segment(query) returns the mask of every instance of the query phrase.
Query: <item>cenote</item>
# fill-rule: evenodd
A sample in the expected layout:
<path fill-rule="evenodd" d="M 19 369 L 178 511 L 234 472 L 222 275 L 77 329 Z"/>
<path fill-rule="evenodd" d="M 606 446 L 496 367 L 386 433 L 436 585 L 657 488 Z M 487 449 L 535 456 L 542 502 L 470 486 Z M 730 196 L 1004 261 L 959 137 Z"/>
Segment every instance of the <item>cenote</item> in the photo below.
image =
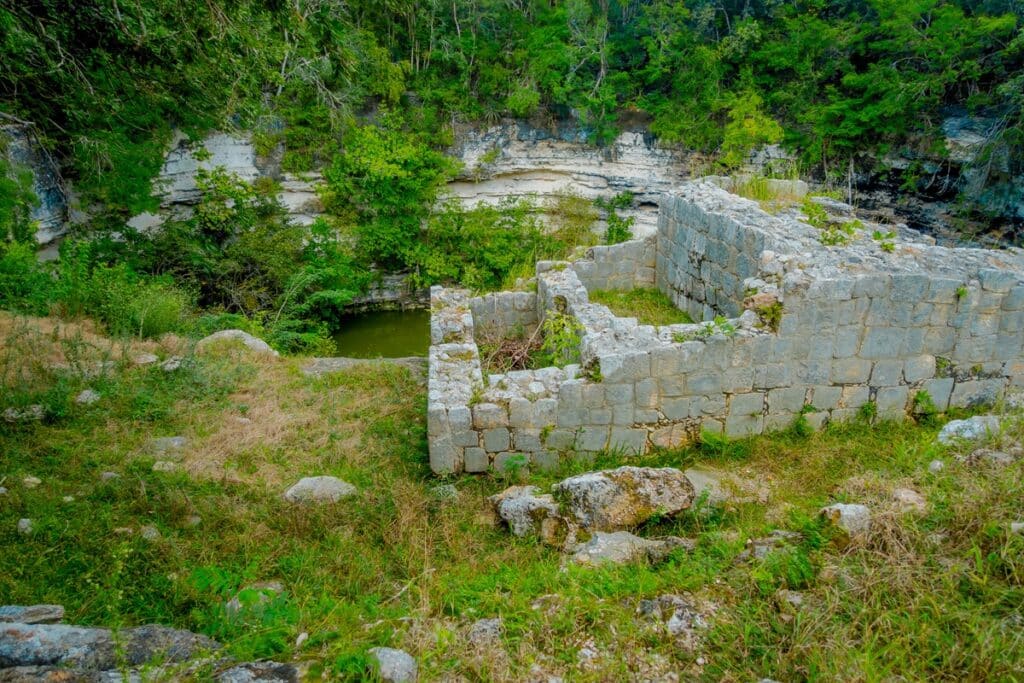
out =
<path fill-rule="evenodd" d="M 422 309 L 375 311 L 346 316 L 334 338 L 337 355 L 342 357 L 373 358 L 379 357 L 392 358 L 412 356 L 426 356 L 429 345 L 429 311 Z"/>

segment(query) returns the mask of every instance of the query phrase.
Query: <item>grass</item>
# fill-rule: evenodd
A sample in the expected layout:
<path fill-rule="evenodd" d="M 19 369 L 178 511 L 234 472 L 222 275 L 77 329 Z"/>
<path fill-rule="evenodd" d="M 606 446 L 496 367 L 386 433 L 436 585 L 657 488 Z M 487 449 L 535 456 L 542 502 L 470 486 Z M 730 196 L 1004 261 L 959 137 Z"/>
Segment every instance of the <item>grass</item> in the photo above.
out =
<path fill-rule="evenodd" d="M 671 299 L 656 288 L 637 288 L 628 291 L 610 290 L 601 290 L 590 292 L 589 297 L 591 302 L 605 305 L 618 317 L 635 317 L 640 324 L 660 326 L 693 322 L 689 315 L 675 306 Z"/>
<path fill-rule="evenodd" d="M 683 680 L 1018 680 L 1024 658 L 1020 607 L 1024 602 L 1024 537 L 1007 533 L 1008 522 L 1024 519 L 1024 462 L 1000 470 L 959 466 L 933 438 L 939 425 L 852 423 L 802 437 L 793 432 L 651 454 L 635 463 L 683 467 L 699 462 L 753 481 L 769 492 L 768 501 L 715 508 L 701 505 L 676 519 L 654 520 L 642 533 L 684 535 L 698 541 L 692 554 L 679 551 L 663 564 L 591 569 L 563 566 L 559 553 L 493 526 L 485 498 L 513 482 L 497 475 L 458 478 L 458 501 L 445 503 L 433 495 L 425 444 L 425 388 L 404 369 L 380 365 L 312 379 L 301 372 L 302 359 L 265 360 L 234 350 L 195 358 L 176 346 L 188 361 L 175 374 L 118 361 L 111 373 L 96 379 L 50 372 L 43 363 L 5 389 L 5 401 L 47 401 L 48 420 L 25 426 L 0 422 L 1 484 L 10 490 L 0 501 L 0 603 L 63 603 L 69 623 L 123 626 L 154 622 L 201 631 L 219 639 L 237 656 L 306 660 L 335 679 L 362 680 L 366 649 L 384 644 L 409 650 L 420 662 L 421 680 L 525 681 L 536 671 L 582 681 L 635 680 L 677 672 Z M 686 593 L 714 608 L 702 642 L 690 650 L 636 615 L 637 601 L 665 593 Z M 873 529 L 863 542 L 834 546 L 816 518 L 817 508 L 833 501 L 863 502 L 873 508 Z M 54 322 L 7 318 L 4 365 L 76 346 L 53 336 Z M 360 494 L 330 507 L 294 507 L 280 495 L 295 479 L 329 473 L 356 484 Z M 747 540 L 778 528 L 802 531 L 803 541 L 760 562 L 737 562 Z M 232 618 L 223 606 L 243 585 L 280 580 L 286 591 L 261 608 Z M 178 472 L 154 473 L 147 440 L 178 433 L 191 439 Z M 506 626 L 501 645 L 477 652 L 463 636 L 474 619 L 501 616 Z M 901 515 L 889 500 L 895 486 L 913 487 L 930 501 L 925 516 Z M 779 609 L 774 594 L 779 587 L 803 591 L 806 607 L 794 613 Z M 590 466 L 568 461 L 558 473 L 522 473 L 523 480 L 542 486 Z M 88 407 L 66 399 L 89 385 L 104 397 Z M 24 538 L 14 530 L 19 517 L 35 519 L 36 532 Z M 145 524 L 159 528 L 161 539 L 146 542 L 137 531 Z M 947 469 L 930 475 L 926 465 L 939 456 Z M 581 665 L 578 653 L 587 646 L 599 654 Z M 615 454 L 605 454 L 593 466 L 620 464 Z M 20 483 L 31 474 L 44 482 L 31 490 Z M 1004 439 L 1024 437 L 1019 423 Z M 119 478 L 101 481 L 104 471 L 118 472 Z M 106 349 L 95 333 L 88 344 Z"/>

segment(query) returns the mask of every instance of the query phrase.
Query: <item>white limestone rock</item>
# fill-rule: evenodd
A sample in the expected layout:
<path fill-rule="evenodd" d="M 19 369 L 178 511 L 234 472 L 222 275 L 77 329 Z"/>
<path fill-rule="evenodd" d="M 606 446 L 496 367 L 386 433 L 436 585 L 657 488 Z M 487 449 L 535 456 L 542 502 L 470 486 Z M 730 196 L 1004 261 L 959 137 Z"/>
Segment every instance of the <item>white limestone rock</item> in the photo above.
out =
<path fill-rule="evenodd" d="M 332 476 L 315 476 L 303 478 L 284 493 L 284 497 L 288 502 L 300 504 L 335 503 L 347 497 L 354 496 L 357 492 L 356 487 L 344 481 Z"/>
<path fill-rule="evenodd" d="M 253 352 L 278 357 L 279 353 L 262 340 L 242 330 L 236 329 L 229 329 L 216 332 L 202 339 L 196 343 L 196 352 L 200 353 L 211 346 L 219 343 L 231 341 L 238 342 Z"/>
<path fill-rule="evenodd" d="M 661 539 L 645 539 L 626 531 L 606 532 L 596 531 L 586 543 L 579 543 L 573 550 L 571 558 L 573 562 L 584 565 L 623 564 L 640 561 L 658 562 L 666 558 L 675 547 L 693 547 L 687 540 L 673 537 Z"/>
<path fill-rule="evenodd" d="M 953 420 L 946 424 L 939 433 L 937 437 L 938 441 L 945 445 L 955 444 L 958 440 L 971 441 L 977 441 L 986 437 L 998 434 L 1000 430 L 1000 422 L 998 417 L 993 415 L 976 416 L 963 420 Z"/>
<path fill-rule="evenodd" d="M 408 653 L 399 649 L 384 647 L 378 647 L 369 649 L 368 654 L 372 657 L 376 674 L 383 683 L 414 683 L 418 678 L 418 667 L 415 659 Z"/>
<path fill-rule="evenodd" d="M 586 530 L 615 531 L 634 527 L 656 515 L 673 515 L 690 507 L 694 498 L 694 486 L 679 469 L 623 466 L 616 469 L 586 473 L 565 479 L 553 487 L 556 497 L 564 501 L 567 513 Z"/>
<path fill-rule="evenodd" d="M 837 503 L 821 509 L 819 514 L 830 522 L 836 527 L 846 532 L 850 538 L 865 534 L 870 530 L 871 522 L 871 512 L 867 506 L 859 504 L 853 504 Z"/>
<path fill-rule="evenodd" d="M 99 393 L 91 389 L 85 389 L 76 396 L 75 402 L 80 405 L 90 405 L 100 400 L 101 396 Z"/>

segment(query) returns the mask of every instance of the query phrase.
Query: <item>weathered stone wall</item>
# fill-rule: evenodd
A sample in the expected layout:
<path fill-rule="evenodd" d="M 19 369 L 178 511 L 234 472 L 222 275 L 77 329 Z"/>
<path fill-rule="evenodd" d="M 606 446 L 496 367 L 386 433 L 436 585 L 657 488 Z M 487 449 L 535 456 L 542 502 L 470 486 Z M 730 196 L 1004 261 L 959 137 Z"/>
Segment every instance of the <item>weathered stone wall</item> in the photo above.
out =
<path fill-rule="evenodd" d="M 889 252 L 869 235 L 874 226 L 854 228 L 851 244 L 835 247 L 822 246 L 819 231 L 791 216 L 769 216 L 754 203 L 734 196 L 709 183 L 689 183 L 663 201 L 657 239 L 591 250 L 589 258 L 572 263 L 538 263 L 536 311 L 560 310 L 576 317 L 583 325 L 579 365 L 485 376 L 473 338 L 477 310 L 464 292 L 434 288 L 428 417 L 431 465 L 436 472 L 482 471 L 515 463 L 551 466 L 563 455 L 584 454 L 610 448 L 634 453 L 682 444 L 707 430 L 738 438 L 787 427 L 802 413 L 813 427 L 853 417 L 870 401 L 880 418 L 902 418 L 914 410 L 916 392 L 925 391 L 940 410 L 997 400 L 1008 385 L 1024 386 L 1024 255 L 1020 252 L 945 248 L 900 240 Z M 655 283 L 684 307 L 704 317 L 742 314 L 725 322 L 655 327 L 614 316 L 606 307 L 588 302 L 588 286 L 625 288 L 651 283 L 647 254 L 656 251 Z M 489 301 L 515 300 L 500 294 Z"/>

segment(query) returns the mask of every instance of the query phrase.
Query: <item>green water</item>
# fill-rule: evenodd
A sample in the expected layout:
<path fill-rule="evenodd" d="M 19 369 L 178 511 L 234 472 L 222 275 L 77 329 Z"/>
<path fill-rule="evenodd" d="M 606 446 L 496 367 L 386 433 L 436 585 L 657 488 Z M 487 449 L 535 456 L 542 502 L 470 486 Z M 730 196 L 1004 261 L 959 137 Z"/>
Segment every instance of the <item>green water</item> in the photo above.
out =
<path fill-rule="evenodd" d="M 429 345 L 429 311 L 419 309 L 400 311 L 377 311 L 354 315 L 345 318 L 339 331 L 334 337 L 337 355 L 342 357 L 373 358 L 379 357 L 392 358 L 412 356 L 426 356 Z"/>

